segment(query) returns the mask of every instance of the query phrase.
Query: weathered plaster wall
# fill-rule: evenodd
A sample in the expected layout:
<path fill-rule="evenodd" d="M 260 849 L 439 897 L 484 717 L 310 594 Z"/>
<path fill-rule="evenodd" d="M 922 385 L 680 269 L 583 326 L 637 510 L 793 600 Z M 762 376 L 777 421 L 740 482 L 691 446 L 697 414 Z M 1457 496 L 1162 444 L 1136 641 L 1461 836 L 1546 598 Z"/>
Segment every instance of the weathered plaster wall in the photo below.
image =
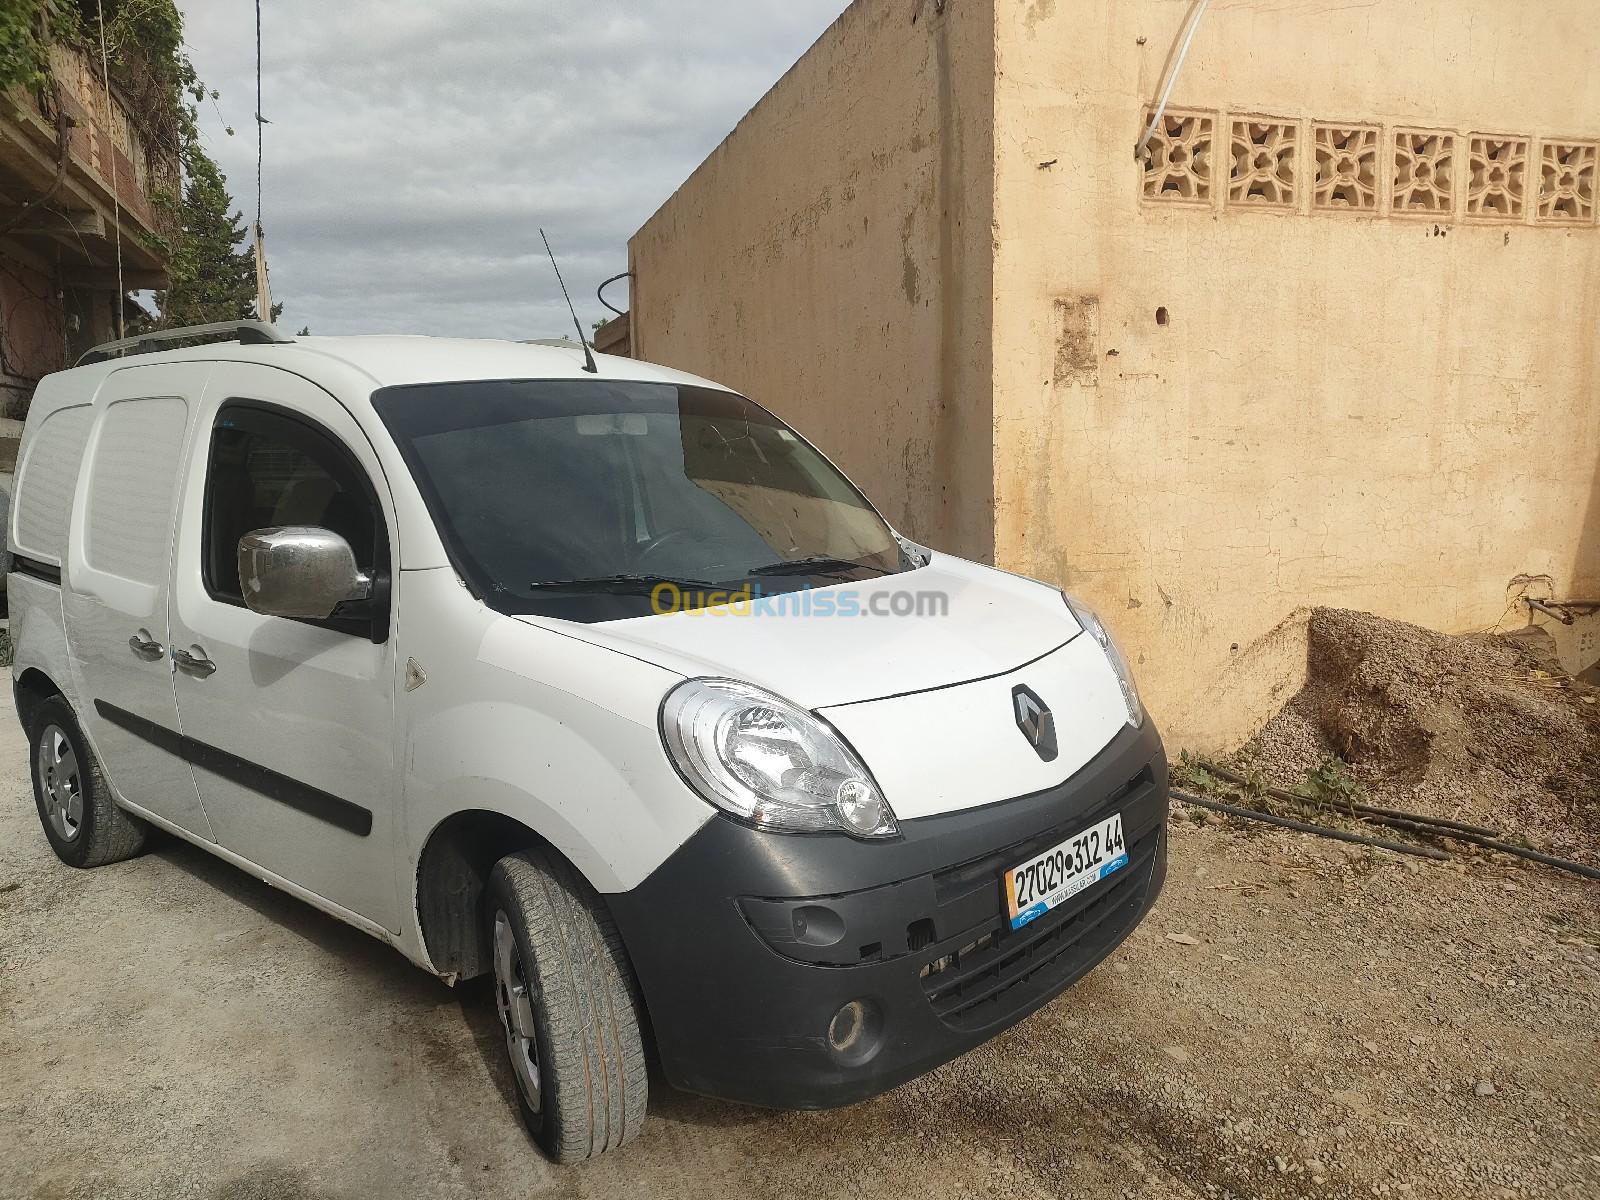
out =
<path fill-rule="evenodd" d="M 1600 29 L 1586 0 L 1398 0 L 1330 5 L 1324 0 L 1214 0 L 1171 100 L 1213 124 L 1211 195 L 1187 203 L 1149 197 L 1132 149 L 1189 0 L 947 0 L 858 0 L 631 242 L 636 354 L 720 378 L 767 403 L 817 438 L 906 531 L 935 545 L 1066 584 L 1096 604 L 1135 657 L 1150 705 L 1175 743 L 1209 747 L 1239 741 L 1299 683 L 1307 605 L 1345 604 L 1454 631 L 1518 622 L 1517 590 L 1600 596 L 1600 390 L 1594 342 L 1600 307 L 1600 230 L 1588 209 L 1566 227 L 1536 220 L 1541 141 L 1600 149 Z M 1468 214 L 1470 137 L 1477 132 L 1525 139 L 1534 164 L 1524 215 Z M 1449 204 L 1437 215 L 1392 212 L 1397 129 L 1435 130 L 1456 139 Z M 1370 128 L 1370 211 L 1323 211 L 1316 186 L 1318 124 Z M 1281 209 L 1229 195 L 1233 117 L 1282 122 L 1293 144 L 1251 147 L 1293 170 Z"/>
<path fill-rule="evenodd" d="M 64 313 L 53 272 L 23 261 L 0 248 L 0 417 L 21 416 L 40 377 L 65 366 L 65 344 Z"/>
<path fill-rule="evenodd" d="M 630 242 L 634 355 L 715 377 L 790 419 L 852 475 L 905 533 L 952 550 L 986 559 L 992 552 L 992 378 L 990 366 L 993 43 L 993 11 L 984 4 L 925 0 L 857 0 Z"/>
<path fill-rule="evenodd" d="M 1600 229 L 1471 222 L 1460 209 L 1438 218 L 1312 212 L 1310 147 L 1297 150 L 1301 192 L 1287 211 L 1244 211 L 1234 203 L 1145 200 L 1132 147 L 1188 0 L 1037 0 L 998 6 L 996 285 L 994 316 L 996 559 L 1005 567 L 1064 582 L 1096 604 L 1133 654 L 1151 707 L 1175 742 L 1207 746 L 1241 739 L 1295 683 L 1297 609 L 1310 604 L 1349 605 L 1455 632 L 1524 619 L 1506 609 L 1518 575 L 1551 575 L 1556 594 L 1600 595 L 1600 391 L 1595 345 L 1600 306 Z M 1205 18 L 1172 98 L 1175 107 L 1216 113 L 1216 188 L 1225 188 L 1230 162 L 1223 113 L 1290 118 L 1305 141 L 1314 120 L 1372 124 L 1383 142 L 1391 125 L 1565 139 L 1600 139 L 1600 27 L 1587 0 L 1415 0 L 1329 5 L 1323 0 L 1216 0 Z"/>

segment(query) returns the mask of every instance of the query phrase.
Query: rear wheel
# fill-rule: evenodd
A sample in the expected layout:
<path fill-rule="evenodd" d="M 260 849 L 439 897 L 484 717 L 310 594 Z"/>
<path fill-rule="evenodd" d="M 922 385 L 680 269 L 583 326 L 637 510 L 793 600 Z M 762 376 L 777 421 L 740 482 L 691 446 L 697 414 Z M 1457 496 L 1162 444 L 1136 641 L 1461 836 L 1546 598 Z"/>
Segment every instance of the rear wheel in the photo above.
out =
<path fill-rule="evenodd" d="M 144 847 L 149 826 L 116 805 L 98 761 L 84 738 L 69 703 L 58 695 L 43 700 L 32 715 L 29 732 L 34 790 L 41 823 L 55 853 L 64 862 L 79 869 L 104 865 L 137 855 Z"/>
<path fill-rule="evenodd" d="M 579 1161 L 621 1146 L 638 1134 L 646 1113 L 648 1088 L 636 988 L 621 940 L 602 901 L 569 864 L 551 855 L 531 851 L 500 860 L 490 878 L 486 907 L 494 964 L 496 1004 L 526 1126 L 547 1153 L 558 1162 Z"/>

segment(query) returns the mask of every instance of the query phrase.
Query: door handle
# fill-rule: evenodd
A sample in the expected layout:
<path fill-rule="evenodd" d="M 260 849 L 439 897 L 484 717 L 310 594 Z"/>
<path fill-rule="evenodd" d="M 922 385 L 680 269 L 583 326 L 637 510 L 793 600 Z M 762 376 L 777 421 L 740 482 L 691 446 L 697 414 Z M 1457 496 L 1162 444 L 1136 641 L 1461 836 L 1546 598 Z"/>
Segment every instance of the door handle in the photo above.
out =
<path fill-rule="evenodd" d="M 151 637 L 148 630 L 141 628 L 136 635 L 129 638 L 128 644 L 131 651 L 139 658 L 144 661 L 155 661 L 164 656 L 165 648 Z"/>
<path fill-rule="evenodd" d="M 194 650 L 199 651 L 198 655 L 174 648 L 170 651 L 171 657 L 177 668 L 190 676 L 203 679 L 215 672 L 216 664 L 206 656 L 202 648 L 195 645 Z"/>

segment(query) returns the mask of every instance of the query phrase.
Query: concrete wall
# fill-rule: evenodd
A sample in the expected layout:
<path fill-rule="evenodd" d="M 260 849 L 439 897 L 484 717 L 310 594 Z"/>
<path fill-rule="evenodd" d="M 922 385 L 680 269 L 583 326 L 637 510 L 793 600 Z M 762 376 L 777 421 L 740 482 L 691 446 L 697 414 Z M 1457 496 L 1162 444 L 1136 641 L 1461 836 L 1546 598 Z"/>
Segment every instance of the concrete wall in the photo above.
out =
<path fill-rule="evenodd" d="M 17 258 L 14 252 L 0 244 L 0 417 L 21 417 L 40 377 L 65 366 L 66 329 L 56 274 L 46 266 Z"/>
<path fill-rule="evenodd" d="M 63 268 L 18 245 L 0 240 L 0 418 L 24 418 L 36 384 L 45 374 L 65 368 L 92 345 L 115 338 L 115 290 L 62 284 Z M 7 470 L 7 449 L 0 445 L 0 470 Z"/>
<path fill-rule="evenodd" d="M 1517 593 L 1600 596 L 1600 400 L 1595 344 L 1600 305 L 1600 236 L 1592 206 L 1600 125 L 1600 31 L 1589 0 L 1214 1 L 1200 26 L 1147 173 L 1132 150 L 1191 0 L 951 0 L 859 0 L 632 241 L 635 352 L 741 386 L 811 433 L 914 537 L 1067 585 L 1098 606 L 1137 662 L 1148 702 L 1174 744 L 1211 748 L 1244 739 L 1300 682 L 1307 606 L 1344 604 L 1453 631 L 1523 623 Z M 1531 197 L 1507 215 L 1501 193 L 1472 188 L 1472 134 L 1512 135 L 1537 162 L 1544 143 L 1579 146 L 1577 220 L 1551 223 Z M 1190 196 L 1173 156 L 1210 121 L 1210 194 Z M 1395 181 L 1407 206 L 1435 198 L 1417 174 L 1433 166 L 1454 179 L 1442 212 L 1395 211 Z M 1264 175 L 1230 186 L 1233 117 L 1248 116 L 1244 162 L 1264 161 Z M 1429 131 L 1455 138 L 1453 165 L 1429 157 Z M 1318 189 L 1318 128 L 1339 128 L 1323 157 L 1330 187 Z M 1421 150 L 1394 161 L 1402 129 Z"/>
<path fill-rule="evenodd" d="M 1152 708 L 1177 742 L 1207 746 L 1240 740 L 1294 685 L 1296 609 L 1309 604 L 1349 605 L 1455 632 L 1526 620 L 1508 605 L 1527 575 L 1558 595 L 1600 594 L 1600 392 L 1595 346 L 1600 305 L 1600 234 L 1590 212 L 1580 226 L 1534 224 L 1534 215 L 1469 218 L 1459 155 L 1454 203 L 1438 217 L 1389 213 L 1391 126 L 1572 141 L 1600 137 L 1600 27 L 1587 0 L 1413 0 L 1334 6 L 1319 0 L 1217 0 L 1202 23 L 1172 98 L 1177 109 L 1209 114 L 1216 131 L 1211 199 L 1147 198 L 1133 147 L 1188 0 L 1032 0 L 998 26 L 995 372 L 995 556 L 1006 567 L 1061 581 L 1097 604 L 1136 658 Z M 1312 122 L 1370 124 L 1377 147 L 1374 210 L 1317 211 Z M 1260 204 L 1281 198 L 1270 183 L 1247 201 L 1227 195 L 1232 114 L 1287 119 L 1298 148 L 1281 150 L 1300 180 L 1281 211 Z"/>
<path fill-rule="evenodd" d="M 992 305 L 989 240 L 992 197 L 993 13 L 986 5 L 925 0 L 858 0 L 629 243 L 635 356 L 712 376 L 790 419 L 842 466 L 908 535 L 984 559 L 992 554 L 992 381 L 989 340 Z"/>

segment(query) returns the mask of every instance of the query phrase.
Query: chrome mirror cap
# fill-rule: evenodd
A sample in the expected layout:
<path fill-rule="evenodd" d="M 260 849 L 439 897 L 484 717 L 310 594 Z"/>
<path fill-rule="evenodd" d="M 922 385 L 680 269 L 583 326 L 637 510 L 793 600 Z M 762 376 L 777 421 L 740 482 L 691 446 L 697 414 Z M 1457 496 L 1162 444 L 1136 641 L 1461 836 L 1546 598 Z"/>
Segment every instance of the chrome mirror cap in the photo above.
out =
<path fill-rule="evenodd" d="M 237 558 L 240 587 L 245 604 L 256 613 L 290 618 L 327 619 L 341 603 L 368 599 L 372 593 L 372 578 L 358 569 L 353 550 L 344 537 L 330 530 L 312 525 L 256 529 L 240 539 Z"/>

